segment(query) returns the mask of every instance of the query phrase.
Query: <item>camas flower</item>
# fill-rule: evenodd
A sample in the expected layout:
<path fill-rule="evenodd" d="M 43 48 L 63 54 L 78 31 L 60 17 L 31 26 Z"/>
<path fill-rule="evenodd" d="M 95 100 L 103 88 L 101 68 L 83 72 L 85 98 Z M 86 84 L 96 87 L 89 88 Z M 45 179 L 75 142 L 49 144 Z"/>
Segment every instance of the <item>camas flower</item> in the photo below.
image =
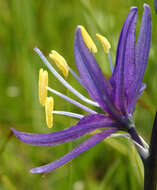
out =
<path fill-rule="evenodd" d="M 80 77 L 68 66 L 64 58 L 55 51 L 51 52 L 50 56 L 63 72 L 66 77 L 69 71 L 87 91 L 92 100 L 85 97 L 76 90 L 57 72 L 38 48 L 35 48 L 36 53 L 38 54 L 44 63 L 59 81 L 80 99 L 92 105 L 100 108 L 104 113 L 98 113 L 92 109 L 49 87 L 48 86 L 48 75 L 47 71 L 40 70 L 39 85 L 40 102 L 45 106 L 47 123 L 50 128 L 52 126 L 53 118 L 52 113 L 65 115 L 78 118 L 79 122 L 75 125 L 62 131 L 45 134 L 36 134 L 20 132 L 14 129 L 12 129 L 15 135 L 22 141 L 28 144 L 39 146 L 52 146 L 62 144 L 79 138 L 98 129 L 101 131 L 95 133 L 86 141 L 76 147 L 72 151 L 56 161 L 51 163 L 31 170 L 32 173 L 38 173 L 49 172 L 61 166 L 87 150 L 119 130 L 127 132 L 135 143 L 142 147 L 145 147 L 141 139 L 138 135 L 135 129 L 133 119 L 133 115 L 137 101 L 145 87 L 146 86 L 142 82 L 147 63 L 150 46 L 152 25 L 150 9 L 145 3 L 141 26 L 138 38 L 135 47 L 135 36 L 137 13 L 137 7 L 132 7 L 125 21 L 120 34 L 117 50 L 116 61 L 114 70 L 112 66 L 110 52 L 110 45 L 106 38 L 100 35 L 97 36 L 103 46 L 104 50 L 109 56 L 109 61 L 113 70 L 112 76 L 107 81 L 95 59 L 94 55 L 97 51 L 97 48 L 87 32 L 82 26 L 78 26 L 75 33 L 74 48 L 74 55 L 78 71 Z M 70 112 L 60 111 L 53 111 L 53 97 L 47 97 L 47 90 L 61 97 L 89 113 L 87 116 Z"/>

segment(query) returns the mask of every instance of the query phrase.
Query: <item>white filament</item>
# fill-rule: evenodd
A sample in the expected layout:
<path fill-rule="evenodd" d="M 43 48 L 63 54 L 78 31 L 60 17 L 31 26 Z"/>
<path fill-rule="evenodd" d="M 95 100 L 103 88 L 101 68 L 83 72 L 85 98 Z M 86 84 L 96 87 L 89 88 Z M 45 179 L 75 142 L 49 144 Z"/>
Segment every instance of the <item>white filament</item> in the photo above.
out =
<path fill-rule="evenodd" d="M 61 111 L 53 111 L 52 114 L 56 114 L 63 115 L 76 118 L 81 119 L 85 116 L 83 115 L 71 112 Z"/>
<path fill-rule="evenodd" d="M 97 113 L 95 111 L 89 108 L 78 102 L 63 94 L 62 93 L 55 90 L 49 87 L 47 87 L 47 91 L 48 90 L 53 93 L 68 101 L 73 104 L 82 109 L 90 113 Z"/>
<path fill-rule="evenodd" d="M 110 67 L 112 73 L 113 73 L 113 69 L 114 71 L 113 66 L 111 56 L 110 52 L 108 52 L 108 56 Z"/>
<path fill-rule="evenodd" d="M 34 48 L 34 50 L 40 57 L 44 63 L 54 75 L 61 83 L 73 93 L 79 98 L 87 103 L 88 103 L 95 106 L 99 107 L 99 105 L 95 102 L 87 98 L 81 94 L 71 86 L 68 82 L 64 80 L 62 76 L 57 72 L 56 71 L 53 67 L 48 61 L 41 51 L 37 48 Z"/>
<path fill-rule="evenodd" d="M 84 88 L 83 84 L 81 80 L 77 74 L 69 67 L 68 66 L 69 71 L 80 84 L 83 88 Z"/>

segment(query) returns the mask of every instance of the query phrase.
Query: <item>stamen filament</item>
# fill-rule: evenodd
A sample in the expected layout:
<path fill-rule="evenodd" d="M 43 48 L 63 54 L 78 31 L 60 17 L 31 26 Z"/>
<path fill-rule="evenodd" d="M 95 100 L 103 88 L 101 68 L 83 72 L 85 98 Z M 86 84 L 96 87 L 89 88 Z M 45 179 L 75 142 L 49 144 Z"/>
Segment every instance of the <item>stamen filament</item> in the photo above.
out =
<path fill-rule="evenodd" d="M 54 75 L 61 83 L 79 98 L 85 102 L 95 106 L 98 107 L 100 106 L 95 102 L 87 98 L 80 93 L 71 86 L 68 82 L 64 80 L 62 76 L 57 72 L 56 71 L 53 67 L 48 61 L 41 51 L 37 48 L 34 48 L 34 50 L 39 56 L 42 60 L 43 62 L 49 69 Z"/>
<path fill-rule="evenodd" d="M 63 115 L 76 118 L 81 119 L 85 116 L 83 115 L 70 112 L 62 111 L 53 111 L 53 114 L 56 114 Z"/>
<path fill-rule="evenodd" d="M 81 80 L 77 74 L 69 67 L 68 66 L 69 70 L 69 71 L 80 84 L 83 88 L 84 88 L 83 84 Z"/>
<path fill-rule="evenodd" d="M 111 56 L 110 52 L 108 52 L 108 56 L 110 67 L 112 73 L 113 73 L 113 69 L 114 71 L 113 66 Z"/>
<path fill-rule="evenodd" d="M 95 111 L 85 106 L 78 102 L 63 94 L 49 87 L 47 87 L 47 91 L 48 90 L 53 93 L 68 101 L 78 107 L 86 111 L 86 112 L 93 113 L 97 113 Z"/>

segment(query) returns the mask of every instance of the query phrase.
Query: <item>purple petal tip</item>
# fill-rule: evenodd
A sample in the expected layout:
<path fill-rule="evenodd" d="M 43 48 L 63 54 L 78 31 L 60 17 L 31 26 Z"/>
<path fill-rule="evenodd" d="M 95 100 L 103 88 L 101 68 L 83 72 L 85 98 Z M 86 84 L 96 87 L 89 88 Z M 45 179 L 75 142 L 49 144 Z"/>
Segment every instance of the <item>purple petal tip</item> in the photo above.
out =
<path fill-rule="evenodd" d="M 20 132 L 13 128 L 11 128 L 12 131 L 16 137 L 20 140 L 21 140 L 20 135 L 21 132 Z"/>
<path fill-rule="evenodd" d="M 36 45 L 33 49 L 35 51 L 37 49 L 38 49 Z"/>
<path fill-rule="evenodd" d="M 40 167 L 36 167 L 38 168 L 34 168 L 29 171 L 31 173 L 47 173 L 42 171 L 41 171 Z"/>
<path fill-rule="evenodd" d="M 30 173 L 38 173 L 40 172 L 36 172 L 33 168 L 32 170 L 31 168 Z"/>
<path fill-rule="evenodd" d="M 78 25 L 76 29 L 76 33 L 81 30 L 81 25 Z"/>
<path fill-rule="evenodd" d="M 16 135 L 15 136 L 17 135 L 17 131 L 13 128 L 11 128 L 12 132 Z"/>
<path fill-rule="evenodd" d="M 149 8 L 150 10 L 150 6 L 148 4 L 144 3 L 143 7 L 144 5 L 144 8 Z"/>
<path fill-rule="evenodd" d="M 134 6 L 133 6 L 129 9 L 132 10 L 136 10 L 136 12 L 138 8 Z"/>

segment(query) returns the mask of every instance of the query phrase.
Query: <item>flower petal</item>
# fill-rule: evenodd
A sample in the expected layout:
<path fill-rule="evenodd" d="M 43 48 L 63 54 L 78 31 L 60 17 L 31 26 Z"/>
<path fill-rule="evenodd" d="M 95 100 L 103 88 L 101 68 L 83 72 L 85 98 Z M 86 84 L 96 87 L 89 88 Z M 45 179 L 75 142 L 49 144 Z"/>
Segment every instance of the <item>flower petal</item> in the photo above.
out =
<path fill-rule="evenodd" d="M 142 82 L 147 64 L 150 47 L 151 41 L 152 26 L 152 22 L 150 8 L 149 6 L 145 4 L 144 7 L 144 11 L 143 15 L 142 20 L 140 31 L 137 42 L 136 47 L 135 54 L 136 72 L 136 77 L 130 88 L 129 93 L 130 96 L 128 108 L 128 109 L 131 114 L 134 110 L 135 105 L 140 93 L 141 93 L 140 90 L 142 86 Z"/>
<path fill-rule="evenodd" d="M 86 46 L 82 37 L 81 31 L 79 26 L 78 26 L 75 33 L 74 52 L 75 59 L 78 70 L 82 81 L 85 87 L 92 99 L 93 99 L 97 102 L 98 102 L 102 109 L 107 112 L 116 117 L 119 117 L 119 113 L 113 103 L 109 95 L 110 93 L 110 89 L 108 84 L 103 74 L 100 69 L 100 68 L 95 59 L 93 55 Z"/>
<path fill-rule="evenodd" d="M 115 103 L 119 109 L 120 109 L 123 114 L 126 114 L 125 95 L 125 93 L 128 87 L 134 78 L 135 76 L 135 71 L 134 73 L 135 67 L 135 48 L 134 50 L 136 22 L 137 16 L 137 7 L 132 7 L 124 23 L 120 36 L 118 44 L 116 60 L 116 62 L 113 74 L 110 79 L 111 84 L 113 88 L 113 92 L 115 95 Z"/>
<path fill-rule="evenodd" d="M 80 154 L 84 152 L 90 148 L 94 146 L 107 137 L 113 133 L 117 131 L 116 127 L 111 129 L 107 129 L 100 133 L 98 133 L 89 138 L 88 140 L 79 145 L 70 152 L 64 156 L 54 162 L 51 163 L 40 167 L 35 168 L 30 171 L 32 173 L 46 173 L 51 171 L 63 165 L 71 160 Z"/>
<path fill-rule="evenodd" d="M 16 136 L 18 138 L 25 143 L 38 146 L 52 146 L 65 143 L 71 141 L 80 137 L 96 129 L 108 127 L 113 126 L 115 127 L 118 126 L 118 123 L 113 122 L 112 120 L 106 117 L 102 114 L 93 114 L 86 116 L 82 119 L 75 125 L 69 128 L 62 131 L 46 134 L 37 134 L 20 132 L 14 129 L 12 129 L 12 130 Z"/>

